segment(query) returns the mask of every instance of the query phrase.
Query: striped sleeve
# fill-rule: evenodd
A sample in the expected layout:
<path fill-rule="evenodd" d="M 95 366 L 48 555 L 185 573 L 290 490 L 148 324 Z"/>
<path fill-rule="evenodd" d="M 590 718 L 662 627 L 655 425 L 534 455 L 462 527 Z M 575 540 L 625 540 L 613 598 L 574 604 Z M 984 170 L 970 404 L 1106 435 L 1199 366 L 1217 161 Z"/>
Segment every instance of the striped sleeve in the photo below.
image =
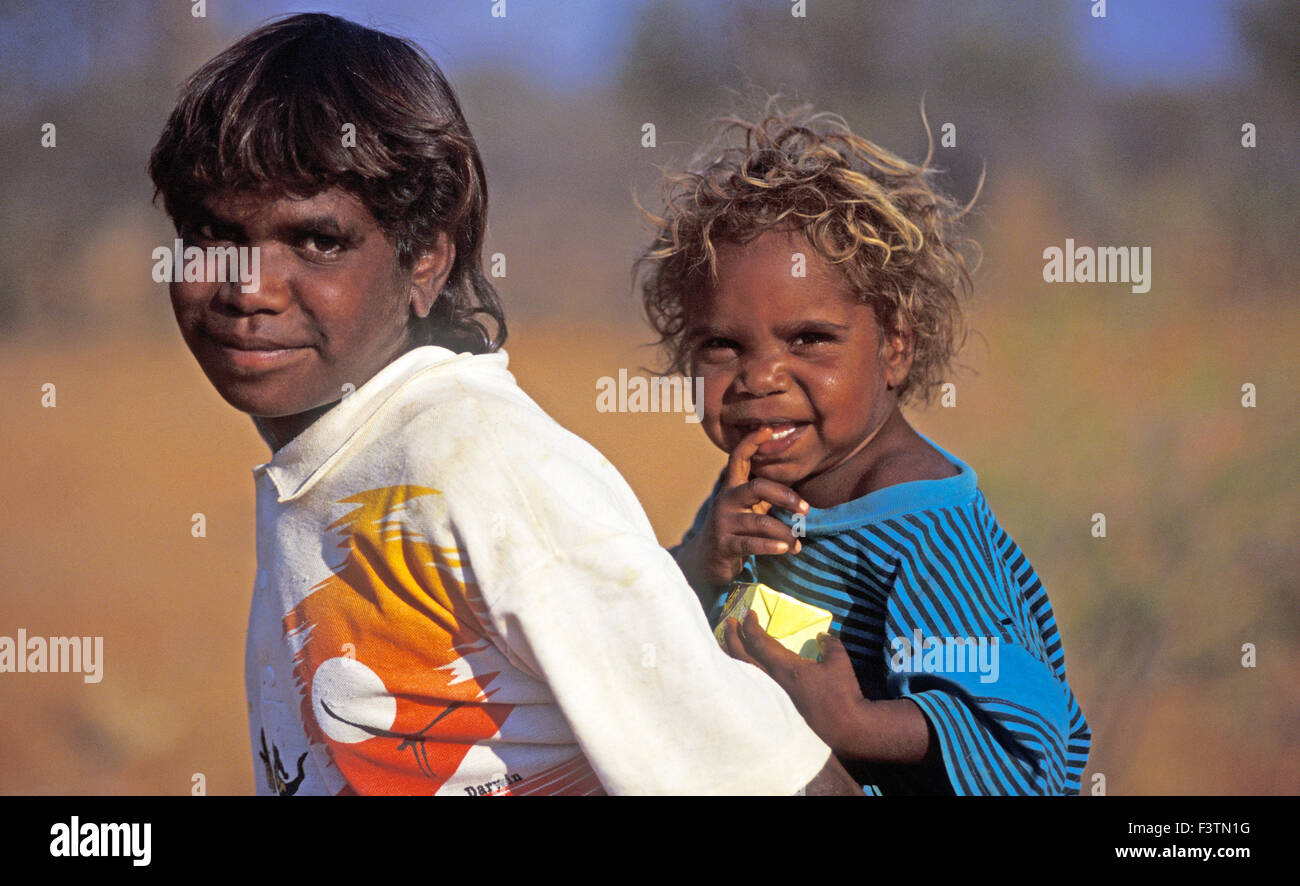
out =
<path fill-rule="evenodd" d="M 668 550 L 675 555 L 675 551 L 688 542 L 702 530 L 706 522 L 714 500 L 721 488 L 725 473 L 721 473 L 715 482 L 709 494 L 698 509 L 691 526 L 687 530 L 678 544 Z"/>
<path fill-rule="evenodd" d="M 1067 681 L 1064 652 L 1052 608 L 1044 587 L 1023 553 L 1005 532 L 995 526 L 993 540 L 1004 562 L 1008 564 L 1022 596 L 1035 623 L 1049 661 L 1067 697 L 1069 717 L 1069 732 L 1066 751 L 1067 768 L 1066 793 L 1075 794 L 1079 792 L 1082 775 L 1090 752 L 1091 732 L 1083 712 Z"/>
<path fill-rule="evenodd" d="M 1000 581 L 985 541 L 947 511 L 930 511 L 881 522 L 880 529 L 892 537 L 898 558 L 886 605 L 884 654 L 888 669 L 887 684 L 890 697 L 911 699 L 927 715 L 939 743 L 944 768 L 954 793 L 964 795 L 1050 795 L 1071 792 L 1071 776 L 1066 763 L 1072 728 L 1071 695 L 1035 639 L 1017 628 L 1020 592 Z"/>
<path fill-rule="evenodd" d="M 687 530 L 678 544 L 667 549 L 669 553 L 678 564 L 683 547 L 702 531 L 711 509 L 714 500 L 722 487 L 725 472 L 721 472 L 708 496 L 700 506 L 691 525 Z M 709 619 L 710 624 L 714 623 L 721 612 L 728 586 L 725 585 L 706 590 L 694 588 Z"/>

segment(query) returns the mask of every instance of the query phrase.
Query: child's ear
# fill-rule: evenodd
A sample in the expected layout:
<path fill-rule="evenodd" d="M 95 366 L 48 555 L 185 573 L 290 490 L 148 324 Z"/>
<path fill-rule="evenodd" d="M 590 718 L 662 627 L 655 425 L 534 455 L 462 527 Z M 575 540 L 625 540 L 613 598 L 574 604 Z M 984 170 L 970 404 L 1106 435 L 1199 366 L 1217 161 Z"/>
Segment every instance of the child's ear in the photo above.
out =
<path fill-rule="evenodd" d="M 422 319 L 427 317 L 443 288 L 454 264 L 456 251 L 451 238 L 446 232 L 439 232 L 436 240 L 430 248 L 419 255 L 412 268 L 411 293 L 411 305 L 416 315 Z"/>
<path fill-rule="evenodd" d="M 900 314 L 895 317 L 890 329 L 884 333 L 884 340 L 882 344 L 882 361 L 887 387 L 891 390 L 898 388 L 907 377 L 913 360 L 915 339 L 910 324 Z"/>

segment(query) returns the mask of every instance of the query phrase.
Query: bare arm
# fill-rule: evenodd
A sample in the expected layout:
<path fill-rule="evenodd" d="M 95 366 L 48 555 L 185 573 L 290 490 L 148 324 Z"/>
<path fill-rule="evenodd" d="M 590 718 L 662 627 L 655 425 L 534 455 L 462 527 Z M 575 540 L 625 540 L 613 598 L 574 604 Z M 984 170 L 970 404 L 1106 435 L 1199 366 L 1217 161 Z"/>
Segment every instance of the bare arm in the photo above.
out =
<path fill-rule="evenodd" d="M 823 641 L 823 662 L 806 661 L 783 647 L 760 628 L 752 613 L 748 613 L 744 632 L 734 620 L 729 620 L 724 629 L 729 654 L 764 669 L 788 693 L 807 722 L 841 760 L 915 764 L 925 762 L 934 744 L 928 719 L 917 704 L 907 699 L 871 701 L 863 697 L 846 651 L 838 640 L 827 635 Z"/>
<path fill-rule="evenodd" d="M 929 722 L 917 704 L 908 699 L 870 701 L 864 700 L 839 714 L 839 723 L 832 733 L 836 740 L 832 747 L 835 753 L 845 759 L 885 763 L 917 764 L 925 761 L 931 749 Z"/>

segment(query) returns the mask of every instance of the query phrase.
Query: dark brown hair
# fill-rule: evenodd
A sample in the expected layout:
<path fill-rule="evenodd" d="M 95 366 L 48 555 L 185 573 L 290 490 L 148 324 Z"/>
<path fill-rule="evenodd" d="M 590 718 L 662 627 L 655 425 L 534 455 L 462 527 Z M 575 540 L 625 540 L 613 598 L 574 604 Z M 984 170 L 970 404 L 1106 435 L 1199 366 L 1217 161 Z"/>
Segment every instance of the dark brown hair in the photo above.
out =
<path fill-rule="evenodd" d="M 407 270 L 444 230 L 456 245 L 455 261 L 446 284 L 428 319 L 429 342 L 478 353 L 497 350 L 507 337 L 502 302 L 480 267 L 488 193 L 481 159 L 454 92 L 435 62 L 416 44 L 330 15 L 313 13 L 282 17 L 248 34 L 190 76 L 150 158 L 149 174 L 179 232 L 198 211 L 204 198 L 219 192 L 252 192 L 269 197 L 308 196 L 337 185 L 359 198 L 394 244 L 400 266 Z M 345 124 L 355 126 L 355 146 L 344 146 Z"/>

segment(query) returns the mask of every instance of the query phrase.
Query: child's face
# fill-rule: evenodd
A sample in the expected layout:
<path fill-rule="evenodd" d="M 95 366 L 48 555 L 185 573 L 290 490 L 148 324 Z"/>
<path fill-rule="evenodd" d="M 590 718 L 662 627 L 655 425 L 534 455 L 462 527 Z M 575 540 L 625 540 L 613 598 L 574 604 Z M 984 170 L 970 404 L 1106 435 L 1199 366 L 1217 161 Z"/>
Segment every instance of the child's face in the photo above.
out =
<path fill-rule="evenodd" d="M 282 445 L 343 396 L 345 383 L 359 387 L 383 367 L 413 346 L 412 311 L 425 316 L 450 267 L 444 237 L 435 256 L 423 255 L 411 271 L 401 271 L 394 247 L 365 206 L 354 196 L 336 186 L 307 199 L 270 199 L 247 194 L 216 195 L 205 201 L 208 218 L 197 225 L 186 246 L 238 245 L 260 247 L 260 289 L 244 293 L 238 283 L 173 282 L 169 291 L 182 335 L 212 384 L 231 405 L 263 420 L 263 425 Z"/>
<path fill-rule="evenodd" d="M 744 438 L 764 425 L 772 425 L 776 435 L 759 447 L 751 465 L 752 474 L 795 487 L 816 477 L 831 481 L 831 488 L 851 489 L 861 468 L 863 447 L 896 406 L 896 397 L 886 386 L 902 382 L 910 365 L 910 352 L 904 339 L 892 335 L 886 355 L 881 356 L 881 333 L 871 308 L 855 299 L 844 278 L 798 233 L 769 231 L 747 244 L 721 244 L 718 249 L 718 281 L 688 309 L 686 327 L 693 374 L 703 377 L 704 414 L 702 424 L 711 441 L 728 453 Z M 802 253 L 807 263 L 807 277 L 793 277 L 794 253 Z"/>

